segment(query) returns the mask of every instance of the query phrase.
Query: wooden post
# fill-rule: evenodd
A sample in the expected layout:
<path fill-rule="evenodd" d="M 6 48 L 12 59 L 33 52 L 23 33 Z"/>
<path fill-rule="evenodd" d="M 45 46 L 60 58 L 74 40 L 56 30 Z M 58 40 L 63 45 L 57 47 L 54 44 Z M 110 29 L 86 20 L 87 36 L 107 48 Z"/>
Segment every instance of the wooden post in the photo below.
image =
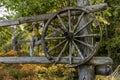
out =
<path fill-rule="evenodd" d="M 82 65 L 78 66 L 78 76 L 79 76 L 78 80 L 95 80 L 95 77 L 94 66 L 85 64 L 86 65 Z M 90 4 L 89 0 L 77 0 L 77 6 L 84 7 L 84 6 L 88 6 Z M 87 21 L 88 19 L 89 21 L 88 16 L 85 16 L 82 21 L 82 24 L 78 25 L 81 26 L 86 23 L 87 23 Z M 88 34 L 87 30 L 88 32 L 87 28 L 83 33 L 84 34 Z M 83 53 L 85 54 L 86 52 L 84 51 L 88 51 L 89 53 L 89 50 L 84 49 Z M 84 41 L 88 41 L 88 42 L 92 40 L 86 40 Z"/>
<path fill-rule="evenodd" d="M 13 36 L 12 38 L 12 42 L 13 50 L 18 51 L 18 47 L 17 36 Z"/>
<path fill-rule="evenodd" d="M 91 65 L 82 65 L 78 67 L 78 71 L 79 79 L 77 80 L 94 80 L 95 76 L 94 67 Z"/>
<path fill-rule="evenodd" d="M 31 37 L 30 44 L 30 56 L 33 57 L 34 55 L 34 48 L 35 44 L 34 37 Z"/>

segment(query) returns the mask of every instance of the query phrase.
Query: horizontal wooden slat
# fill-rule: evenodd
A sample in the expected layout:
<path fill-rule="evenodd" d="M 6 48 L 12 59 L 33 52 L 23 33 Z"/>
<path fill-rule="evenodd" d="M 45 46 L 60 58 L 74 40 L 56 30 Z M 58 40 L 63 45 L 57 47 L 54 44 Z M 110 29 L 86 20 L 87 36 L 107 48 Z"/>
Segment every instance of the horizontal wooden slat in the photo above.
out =
<path fill-rule="evenodd" d="M 27 17 L 18 18 L 16 21 L 12 20 L 8 20 L 2 21 L 0 23 L 0 27 L 4 26 L 17 25 L 21 24 L 26 23 L 34 22 L 47 20 L 56 13 L 50 13 L 48 14 L 43 14 L 35 16 Z M 94 5 L 82 7 L 84 9 L 89 11 L 90 12 L 94 12 L 102 10 L 105 10 L 106 9 L 108 5 L 105 3 L 103 4 Z M 76 14 L 78 14 L 77 12 Z"/>
<path fill-rule="evenodd" d="M 45 57 L 0 57 L 0 63 L 10 63 L 8 64 L 16 63 L 31 64 L 51 64 L 51 62 Z M 113 63 L 112 59 L 108 57 L 94 57 L 94 58 L 90 60 L 91 61 L 86 64 L 89 64 L 97 65 L 112 64 Z M 68 57 L 64 57 L 57 63 L 62 64 L 69 64 L 69 58 Z M 73 63 L 79 63 L 79 59 L 80 61 L 79 57 L 74 57 L 73 59 Z"/>

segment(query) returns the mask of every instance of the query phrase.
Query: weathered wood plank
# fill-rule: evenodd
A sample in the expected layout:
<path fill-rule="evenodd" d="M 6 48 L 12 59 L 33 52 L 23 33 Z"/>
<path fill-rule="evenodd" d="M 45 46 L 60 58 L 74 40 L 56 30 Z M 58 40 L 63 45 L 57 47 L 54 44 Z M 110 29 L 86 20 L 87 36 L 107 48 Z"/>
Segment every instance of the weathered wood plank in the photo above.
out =
<path fill-rule="evenodd" d="M 45 57 L 0 57 L 0 63 L 18 63 L 29 64 L 27 63 L 32 64 L 51 64 L 51 62 Z M 98 65 L 106 65 L 104 64 L 108 65 L 113 63 L 112 59 L 108 57 L 94 57 L 94 58 L 90 60 L 91 61 L 85 64 Z M 57 63 L 62 64 L 69 64 L 69 57 L 65 57 L 61 58 L 61 60 Z M 79 63 L 80 60 L 79 57 L 74 57 L 73 59 L 73 63 Z"/>
<path fill-rule="evenodd" d="M 18 18 L 16 21 L 12 20 L 8 20 L 2 21 L 0 23 L 0 27 L 4 26 L 17 25 L 21 24 L 26 23 L 34 22 L 47 20 L 56 13 L 50 13 L 48 14 L 43 14 L 35 16 L 27 17 Z M 105 3 L 103 4 L 96 5 L 81 7 L 83 8 L 89 11 L 89 12 L 93 12 L 103 10 L 107 8 L 107 4 Z M 75 14 L 74 12 L 73 14 Z M 76 14 L 78 14 L 77 12 Z"/>

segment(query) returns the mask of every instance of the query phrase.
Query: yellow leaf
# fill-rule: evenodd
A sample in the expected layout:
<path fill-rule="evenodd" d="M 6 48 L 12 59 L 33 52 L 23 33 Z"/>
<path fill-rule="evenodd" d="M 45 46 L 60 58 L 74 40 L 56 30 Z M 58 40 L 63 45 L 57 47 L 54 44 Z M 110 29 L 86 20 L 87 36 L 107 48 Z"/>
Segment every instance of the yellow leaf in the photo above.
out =
<path fill-rule="evenodd" d="M 101 22 L 107 25 L 110 25 L 110 23 L 104 18 L 100 16 L 98 16 L 97 19 Z"/>

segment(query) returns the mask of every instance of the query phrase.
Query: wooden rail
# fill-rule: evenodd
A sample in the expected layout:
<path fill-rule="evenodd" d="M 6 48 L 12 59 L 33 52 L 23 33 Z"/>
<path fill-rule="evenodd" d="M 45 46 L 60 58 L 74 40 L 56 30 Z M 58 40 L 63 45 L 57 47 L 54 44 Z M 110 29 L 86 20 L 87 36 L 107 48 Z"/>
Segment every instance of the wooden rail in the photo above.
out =
<path fill-rule="evenodd" d="M 50 13 L 48 14 L 43 14 L 35 16 L 30 17 L 26 17 L 18 18 L 18 19 L 14 21 L 15 20 L 9 20 L 1 21 L 0 23 L 0 27 L 6 26 L 17 25 L 21 24 L 26 23 L 34 22 L 47 20 L 52 16 L 57 13 Z M 87 10 L 91 13 L 92 12 L 100 11 L 101 10 L 105 10 L 106 9 L 108 5 L 105 3 L 104 4 L 94 5 L 89 6 L 81 7 L 82 9 Z M 75 14 L 79 14 L 77 13 L 75 13 Z M 74 14 L 74 13 L 73 13 L 73 14 Z"/>
<path fill-rule="evenodd" d="M 20 64 L 18 63 L 25 64 L 51 64 L 51 62 L 45 57 L 0 57 L 0 64 L 3 63 L 9 63 L 10 64 L 17 63 Z M 99 65 L 108 65 L 113 64 L 113 62 L 111 58 L 107 57 L 94 57 L 87 63 L 85 64 Z M 61 58 L 61 60 L 57 63 L 62 64 L 69 64 L 69 58 L 68 57 L 65 57 Z M 79 57 L 74 57 L 73 59 L 73 63 L 79 63 L 80 60 Z"/>

